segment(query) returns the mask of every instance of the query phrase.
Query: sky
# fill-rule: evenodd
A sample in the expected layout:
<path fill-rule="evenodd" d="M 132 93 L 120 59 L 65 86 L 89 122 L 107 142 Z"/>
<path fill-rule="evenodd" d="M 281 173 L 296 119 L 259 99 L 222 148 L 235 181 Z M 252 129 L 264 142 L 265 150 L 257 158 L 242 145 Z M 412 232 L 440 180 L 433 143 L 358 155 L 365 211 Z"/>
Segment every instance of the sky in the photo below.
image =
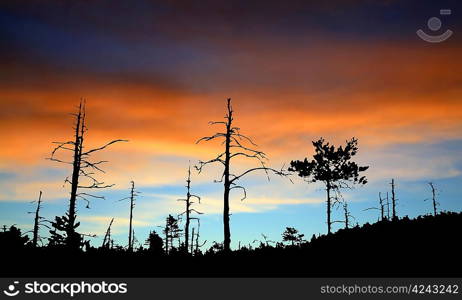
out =
<path fill-rule="evenodd" d="M 109 160 L 100 179 L 115 186 L 98 192 L 105 200 L 94 199 L 87 210 L 84 202 L 77 203 L 81 232 L 98 235 L 91 242 L 98 246 L 111 219 L 115 218 L 112 230 L 117 244 L 127 245 L 129 202 L 117 200 L 127 197 L 132 179 L 140 192 L 134 212 L 134 226 L 136 239 L 143 245 L 150 230 L 160 231 L 167 214 L 177 215 L 184 210 L 177 198 L 184 198 L 188 166 L 214 157 L 220 150 L 220 143 L 195 143 L 199 138 L 213 134 L 217 128 L 209 125 L 208 121 L 221 121 L 225 113 L 226 98 L 232 98 L 236 125 L 268 155 L 270 166 L 277 169 L 313 154 L 312 141 L 321 137 L 338 146 L 354 136 L 359 139 L 359 151 L 355 159 L 359 164 L 371 166 L 365 173 L 369 181 L 367 185 L 342 192 L 357 223 L 376 222 L 380 212 L 364 209 L 378 205 L 378 193 L 390 192 L 390 180 L 395 178 L 399 215 L 413 217 L 431 213 L 429 181 L 436 185 L 441 210 L 461 211 L 462 151 L 462 22 L 460 1 L 396 0 L 290 1 L 152 1 L 148 0 L 42 1 L 10 0 L 0 4 L 0 226 L 16 224 L 26 232 L 32 228 L 34 204 L 30 203 L 43 191 L 43 216 L 49 219 L 65 214 L 70 187 L 62 184 L 71 171 L 67 166 L 47 160 L 55 142 L 72 139 L 72 115 L 82 97 L 87 101 L 88 147 L 95 147 L 114 139 L 128 139 L 128 143 L 115 144 L 96 157 Z M 231 195 L 231 233 L 232 247 L 262 239 L 262 234 L 278 242 L 286 226 L 294 227 L 307 236 L 326 233 L 325 192 L 322 184 L 309 184 L 294 175 L 291 180 L 255 173 L 240 182 L 247 187 L 247 200 L 237 191 Z M 222 172 L 218 166 L 192 175 L 192 191 L 203 199 L 195 208 L 201 212 L 201 240 L 222 242 L 222 209 L 223 186 L 213 182 Z M 435 36 L 452 29 L 453 35 L 442 43 L 429 43 L 416 36 L 419 28 Z M 441 30 L 431 31 L 426 23 L 433 16 L 442 20 Z M 256 165 L 243 159 L 232 167 L 237 172 Z M 333 219 L 342 220 L 342 209 L 333 209 Z M 452 15 L 440 15 L 440 9 L 451 9 Z M 342 223 L 334 223 L 334 230 L 342 227 Z"/>

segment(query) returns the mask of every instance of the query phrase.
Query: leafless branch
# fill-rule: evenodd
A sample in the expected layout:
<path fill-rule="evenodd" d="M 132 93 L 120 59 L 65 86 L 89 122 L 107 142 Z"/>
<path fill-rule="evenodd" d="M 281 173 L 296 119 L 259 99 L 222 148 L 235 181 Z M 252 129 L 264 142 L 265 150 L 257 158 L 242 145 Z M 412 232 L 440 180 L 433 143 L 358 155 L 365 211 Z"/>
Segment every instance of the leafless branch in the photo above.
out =
<path fill-rule="evenodd" d="M 285 176 L 289 175 L 282 170 L 277 170 L 263 166 L 264 167 L 258 167 L 247 170 L 246 171 L 230 180 L 231 184 L 232 183 L 238 180 L 247 174 L 248 174 L 255 171 L 262 170 L 266 172 L 268 175 L 268 171 L 280 176 Z"/>
<path fill-rule="evenodd" d="M 199 166 L 195 165 L 194 168 L 199 172 L 197 173 L 201 173 L 203 169 L 206 165 L 211 164 L 217 162 L 219 162 L 224 165 L 225 163 L 225 162 L 222 158 L 225 154 L 226 153 L 222 153 L 215 158 L 208 161 L 199 161 Z"/>
<path fill-rule="evenodd" d="M 120 142 L 128 142 L 128 140 L 118 139 L 116 140 L 114 140 L 100 147 L 96 148 L 93 149 L 86 152 L 82 153 L 82 156 L 87 156 L 92 153 L 95 152 L 102 150 L 115 143 Z"/>
<path fill-rule="evenodd" d="M 243 198 L 242 196 L 241 201 L 245 200 L 247 198 L 247 194 L 246 190 L 243 186 L 235 185 L 234 186 L 230 188 L 230 190 L 235 189 L 241 189 L 243 192 Z"/>
<path fill-rule="evenodd" d="M 200 143 L 202 141 L 208 141 L 221 137 L 226 137 L 226 134 L 224 133 L 216 133 L 215 135 L 211 136 L 203 137 L 196 141 L 196 144 Z"/>

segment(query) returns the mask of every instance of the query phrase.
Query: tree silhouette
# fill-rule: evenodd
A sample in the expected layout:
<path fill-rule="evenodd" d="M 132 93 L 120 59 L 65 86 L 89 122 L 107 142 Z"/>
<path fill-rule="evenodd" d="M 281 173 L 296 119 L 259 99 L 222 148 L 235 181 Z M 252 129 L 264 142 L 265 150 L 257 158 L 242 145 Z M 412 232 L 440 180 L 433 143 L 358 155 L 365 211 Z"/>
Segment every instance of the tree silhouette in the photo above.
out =
<path fill-rule="evenodd" d="M 197 233 L 194 233 L 194 227 L 193 229 L 191 241 L 191 253 L 194 253 L 194 255 L 198 255 L 200 252 L 200 248 L 204 246 L 207 241 L 208 240 L 204 240 L 204 242 L 202 242 L 202 245 L 199 241 L 200 237 L 200 219 L 198 218 L 196 218 L 197 224 Z"/>
<path fill-rule="evenodd" d="M 3 230 L 0 234 L 0 251 L 7 250 L 11 250 L 13 251 L 23 249 L 26 244 L 29 240 L 29 236 L 21 234 L 21 230 L 14 225 L 13 225 L 7 230 L 7 226 L 3 226 Z"/>
<path fill-rule="evenodd" d="M 111 227 L 113 223 L 114 219 L 115 218 L 112 218 L 107 229 L 102 243 L 102 247 L 111 248 Z"/>
<path fill-rule="evenodd" d="M 33 201 L 32 203 L 37 202 L 37 206 L 35 212 L 30 212 L 28 213 L 33 213 L 35 215 L 34 220 L 34 227 L 32 233 L 33 233 L 32 246 L 32 247 L 36 248 L 39 240 L 41 242 L 41 238 L 39 234 L 39 230 L 41 226 L 43 226 L 49 228 L 51 228 L 43 222 L 47 222 L 44 217 L 40 217 L 40 213 L 42 202 L 42 191 L 39 192 L 39 197 L 37 201 Z"/>
<path fill-rule="evenodd" d="M 354 138 L 347 142 L 344 148 L 341 146 L 337 148 L 327 142 L 322 138 L 312 142 L 315 149 L 315 153 L 311 162 L 306 158 L 302 161 L 291 161 L 289 171 L 297 172 L 299 176 L 304 178 L 309 182 L 316 182 L 320 181 L 324 183 L 326 187 L 327 197 L 327 217 L 328 233 L 331 233 L 331 212 L 332 202 L 331 191 L 337 191 L 341 188 L 350 187 L 349 183 L 358 184 L 366 184 L 367 180 L 365 176 L 360 176 L 360 172 L 367 170 L 369 166 L 358 166 L 355 162 L 351 161 L 352 157 L 356 155 L 358 150 L 357 144 L 358 140 Z"/>
<path fill-rule="evenodd" d="M 205 253 L 209 255 L 217 253 L 224 251 L 224 247 L 223 243 L 219 243 L 213 240 L 212 245 Z"/>
<path fill-rule="evenodd" d="M 376 207 L 372 207 L 364 209 L 364 211 L 371 210 L 380 210 L 380 220 L 385 220 L 385 206 L 388 206 L 388 210 L 389 210 L 388 193 L 387 194 L 387 198 L 382 198 L 381 193 L 380 191 L 379 194 L 379 207 L 381 208 Z M 388 217 L 387 220 L 389 217 L 389 211 L 388 213 Z M 386 199 L 386 203 L 385 201 Z"/>
<path fill-rule="evenodd" d="M 209 141 L 218 139 L 222 140 L 222 145 L 224 145 L 224 151 L 214 158 L 207 161 L 199 161 L 199 166 L 195 166 L 200 174 L 204 167 L 209 164 L 220 163 L 224 168 L 221 178 L 215 182 L 223 183 L 224 187 L 223 208 L 224 241 L 223 246 L 225 252 L 229 252 L 231 242 L 230 223 L 230 207 L 229 203 L 230 197 L 230 192 L 235 189 L 241 189 L 243 193 L 242 201 L 247 197 L 246 189 L 242 186 L 236 183 L 247 174 L 257 171 L 265 171 L 269 180 L 269 172 L 282 176 L 288 175 L 281 171 L 266 167 L 267 156 L 264 152 L 251 148 L 258 146 L 248 136 L 241 134 L 240 129 L 232 124 L 234 123 L 233 111 L 230 98 L 227 99 L 227 112 L 224 118 L 226 121 L 208 122 L 212 125 L 219 125 L 224 126 L 224 132 L 218 132 L 211 136 L 204 137 L 195 142 Z M 238 175 L 234 174 L 231 169 L 232 162 L 237 157 L 252 159 L 256 160 L 262 166 L 249 169 Z"/>
<path fill-rule="evenodd" d="M 115 143 L 125 141 L 119 139 L 111 141 L 103 146 L 87 150 L 84 147 L 85 135 L 88 129 L 86 125 L 86 102 L 81 100 L 77 114 L 71 114 L 75 117 L 74 132 L 74 140 L 63 142 L 53 142 L 57 145 L 52 152 L 49 160 L 73 166 L 72 167 L 72 176 L 65 179 L 65 183 L 70 184 L 71 187 L 68 212 L 63 216 L 54 218 L 55 220 L 52 224 L 54 230 L 50 231 L 55 242 L 62 240 L 67 247 L 71 249 L 77 249 L 82 246 L 82 236 L 75 229 L 81 224 L 76 221 L 76 205 L 77 199 L 81 199 L 87 203 L 86 207 L 89 208 L 89 198 L 95 198 L 104 199 L 104 197 L 95 195 L 85 192 L 80 192 L 80 190 L 102 189 L 112 187 L 114 184 L 107 184 L 96 179 L 95 177 L 96 173 L 105 173 L 101 166 L 108 161 L 105 160 L 93 161 L 91 159 L 92 154 L 100 151 Z M 63 151 L 68 151 L 72 153 L 72 161 L 62 159 L 57 157 L 57 153 Z M 58 237 L 53 236 L 59 234 L 58 231 L 66 232 L 63 240 Z"/>
<path fill-rule="evenodd" d="M 191 187 L 191 169 L 189 166 L 188 171 L 188 177 L 186 181 L 187 183 L 186 187 L 187 189 L 186 198 L 184 199 L 178 199 L 178 201 L 184 201 L 186 206 L 186 210 L 182 213 L 181 212 L 180 216 L 184 214 L 186 217 L 185 227 L 184 231 L 185 239 L 185 250 L 188 251 L 189 249 L 189 240 L 190 222 L 192 219 L 196 219 L 198 218 L 193 218 L 189 215 L 194 212 L 198 214 L 202 214 L 202 213 L 192 208 L 190 206 L 196 202 L 191 201 L 191 198 L 196 198 L 199 203 L 200 203 L 201 199 L 199 196 L 190 193 Z M 190 253 L 193 253 L 192 249 Z"/>
<path fill-rule="evenodd" d="M 129 221 L 129 225 L 128 246 L 128 251 L 133 251 L 133 243 L 134 245 L 133 236 L 133 210 L 135 206 L 135 201 L 137 196 L 139 196 L 140 192 L 135 189 L 135 185 L 134 181 L 131 181 L 130 196 L 127 197 L 119 200 L 119 201 L 130 200 Z"/>
<path fill-rule="evenodd" d="M 148 250 L 153 253 L 157 254 L 161 254 L 163 251 L 163 244 L 164 244 L 162 239 L 155 231 L 151 231 L 146 241 L 146 243 L 148 246 Z"/>
<path fill-rule="evenodd" d="M 389 196 L 389 192 L 386 192 L 386 198 L 387 214 L 387 219 L 390 220 L 390 207 Z"/>
<path fill-rule="evenodd" d="M 268 235 L 267 237 L 266 235 L 262 233 L 261 236 L 263 237 L 264 243 L 265 246 L 268 247 L 271 245 L 269 244 L 274 244 L 277 242 L 268 239 Z"/>
<path fill-rule="evenodd" d="M 385 199 L 383 199 L 380 192 L 379 193 L 379 203 L 381 214 L 381 220 L 384 220 L 385 218 Z"/>
<path fill-rule="evenodd" d="M 350 218 L 356 219 L 351 215 L 351 214 L 348 209 L 348 205 L 346 201 L 344 201 L 343 205 L 344 215 L 344 219 L 345 229 L 348 229 L 350 224 Z"/>
<path fill-rule="evenodd" d="M 303 240 L 304 234 L 299 234 L 297 229 L 296 229 L 292 227 L 286 227 L 285 231 L 283 232 L 282 237 L 284 242 L 289 242 L 293 246 L 296 244 L 294 243 L 300 244 Z"/>
<path fill-rule="evenodd" d="M 396 199 L 395 191 L 395 187 L 396 187 L 394 179 L 393 178 L 390 184 L 392 189 L 392 220 L 396 220 L 397 219 L 396 204 L 396 203 L 398 199 Z"/>
<path fill-rule="evenodd" d="M 181 230 L 179 229 L 178 220 L 171 215 L 169 213 L 169 215 L 166 219 L 166 224 L 163 230 L 164 235 L 165 239 L 165 250 L 166 254 L 169 254 L 171 248 L 172 250 L 173 246 L 173 240 L 179 238 Z"/>
<path fill-rule="evenodd" d="M 432 201 L 434 216 L 438 215 L 437 214 L 437 206 L 439 206 L 439 202 L 437 202 L 436 196 L 437 190 L 433 183 L 431 182 L 428 183 L 431 188 L 432 194 Z"/>

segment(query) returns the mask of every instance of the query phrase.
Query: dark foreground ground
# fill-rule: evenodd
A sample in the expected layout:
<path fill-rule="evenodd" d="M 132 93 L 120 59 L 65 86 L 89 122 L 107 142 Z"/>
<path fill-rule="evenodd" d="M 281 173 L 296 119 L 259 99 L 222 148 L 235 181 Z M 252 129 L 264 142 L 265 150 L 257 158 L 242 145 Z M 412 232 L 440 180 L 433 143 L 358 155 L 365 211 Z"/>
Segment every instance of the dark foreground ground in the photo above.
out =
<path fill-rule="evenodd" d="M 193 257 L 177 254 L 173 256 L 157 255 L 147 251 L 131 253 L 98 249 L 88 252 L 71 253 L 45 248 L 8 251 L 2 246 L 0 275 L 4 277 L 183 277 L 345 277 L 462 277 L 462 213 L 443 213 L 435 217 L 427 216 L 411 220 L 407 218 L 393 221 L 383 221 L 370 225 L 339 231 L 334 234 L 319 237 L 299 246 L 277 248 L 264 246 L 250 251 L 246 249 L 227 254 L 221 253 L 211 253 Z"/>

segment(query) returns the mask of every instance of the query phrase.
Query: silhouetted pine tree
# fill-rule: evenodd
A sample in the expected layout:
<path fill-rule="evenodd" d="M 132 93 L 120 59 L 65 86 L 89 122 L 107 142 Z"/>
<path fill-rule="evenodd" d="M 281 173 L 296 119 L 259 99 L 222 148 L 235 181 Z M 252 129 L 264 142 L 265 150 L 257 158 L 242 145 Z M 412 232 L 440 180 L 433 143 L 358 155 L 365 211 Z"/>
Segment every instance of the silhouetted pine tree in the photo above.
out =
<path fill-rule="evenodd" d="M 156 254 L 162 254 L 163 252 L 163 240 L 155 231 L 151 231 L 146 241 L 146 245 L 148 245 L 148 251 L 149 251 Z"/>
<path fill-rule="evenodd" d="M 368 166 L 358 166 L 355 162 L 351 161 L 352 157 L 356 155 L 358 150 L 357 145 L 358 141 L 355 137 L 346 142 L 346 146 L 335 148 L 322 138 L 317 141 L 312 142 L 315 149 L 315 153 L 311 162 L 306 158 L 302 161 L 291 161 L 289 171 L 297 172 L 300 177 L 306 178 L 310 182 L 316 182 L 320 181 L 325 184 L 327 193 L 327 217 L 328 233 L 331 233 L 331 214 L 332 200 L 331 191 L 337 191 L 341 188 L 348 187 L 350 182 L 354 184 L 367 184 L 366 176 L 359 177 L 359 173 L 368 169 Z"/>
<path fill-rule="evenodd" d="M 283 232 L 282 237 L 284 242 L 289 242 L 293 246 L 294 246 L 296 242 L 298 244 L 302 243 L 304 235 L 305 234 L 299 234 L 297 229 L 296 229 L 292 227 L 286 227 L 286 230 Z"/>
<path fill-rule="evenodd" d="M 166 224 L 163 230 L 164 235 L 165 239 L 165 250 L 166 254 L 170 254 L 170 250 L 174 248 L 173 243 L 174 239 L 178 239 L 180 235 L 181 229 L 179 229 L 178 220 L 171 215 L 169 215 L 166 219 Z"/>
<path fill-rule="evenodd" d="M 23 249 L 29 240 L 29 236 L 21 234 L 21 230 L 14 225 L 11 225 L 8 230 L 6 226 L 3 226 L 3 231 L 0 231 L 0 251 L 5 251 L 14 253 L 16 251 Z M 3 259 L 10 259 L 7 257 L 3 257 Z"/>

